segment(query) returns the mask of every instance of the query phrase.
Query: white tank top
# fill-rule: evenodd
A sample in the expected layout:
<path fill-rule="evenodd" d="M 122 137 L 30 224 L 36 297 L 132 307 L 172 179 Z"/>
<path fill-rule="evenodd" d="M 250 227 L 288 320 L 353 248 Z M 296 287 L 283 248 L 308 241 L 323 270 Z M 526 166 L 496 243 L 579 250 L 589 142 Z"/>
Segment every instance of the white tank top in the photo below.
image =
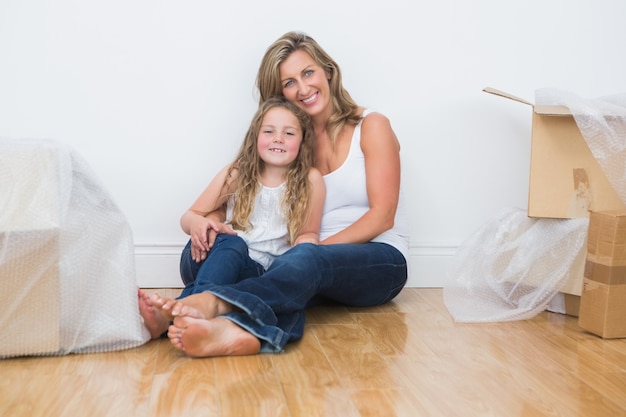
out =
<path fill-rule="evenodd" d="M 260 189 L 256 197 L 255 202 L 254 209 L 250 219 L 252 229 L 248 231 L 236 230 L 237 234 L 244 239 L 249 248 L 249 256 L 254 260 L 260 264 L 266 269 L 270 266 L 274 259 L 289 249 L 287 224 L 281 208 L 285 185 L 284 183 L 277 187 L 267 187 L 260 184 Z M 232 209 L 235 197 L 231 197 L 227 204 L 227 219 L 232 219 Z"/>
<path fill-rule="evenodd" d="M 355 127 L 349 151 L 345 161 L 338 169 L 324 176 L 326 188 L 326 196 L 321 226 L 320 241 L 344 229 L 353 223 L 369 210 L 369 202 L 366 189 L 365 166 L 365 158 L 360 146 L 362 120 Z M 371 241 L 386 243 L 398 249 L 404 256 L 406 261 L 409 262 L 409 231 L 408 214 L 406 210 L 403 192 L 400 190 L 398 205 L 395 216 L 394 227 L 376 237 Z M 364 119 L 371 111 L 366 110 L 363 114 Z"/>

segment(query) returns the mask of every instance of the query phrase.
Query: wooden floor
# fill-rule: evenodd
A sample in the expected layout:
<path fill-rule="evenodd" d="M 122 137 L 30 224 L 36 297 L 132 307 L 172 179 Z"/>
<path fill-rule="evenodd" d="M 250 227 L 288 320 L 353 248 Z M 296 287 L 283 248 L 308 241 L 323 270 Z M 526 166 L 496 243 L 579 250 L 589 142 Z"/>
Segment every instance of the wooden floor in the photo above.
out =
<path fill-rule="evenodd" d="M 83 416 L 88 417 L 191 416 L 293 416 L 386 416 L 498 416 L 626 416 L 626 340 L 603 340 L 580 329 L 576 318 L 547 312 L 527 321 L 490 324 L 454 324 L 443 304 L 441 289 L 405 289 L 394 302 L 382 307 L 364 309 L 322 307 L 310 310 L 304 340 L 288 346 L 285 353 L 208 359 L 189 359 L 172 348 L 167 339 L 151 342 L 139 348 L 112 353 L 0 360 L 0 416 Z"/>

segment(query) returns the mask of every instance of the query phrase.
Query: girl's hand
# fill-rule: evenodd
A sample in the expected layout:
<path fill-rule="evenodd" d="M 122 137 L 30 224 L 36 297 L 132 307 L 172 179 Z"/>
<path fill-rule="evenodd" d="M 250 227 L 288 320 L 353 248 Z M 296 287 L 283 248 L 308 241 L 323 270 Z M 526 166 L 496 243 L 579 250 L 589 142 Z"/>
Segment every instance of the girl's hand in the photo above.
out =
<path fill-rule="evenodd" d="M 194 220 L 190 229 L 191 247 L 191 253 L 192 257 L 195 262 L 200 262 L 206 259 L 207 254 L 210 249 L 210 245 L 209 244 L 211 232 L 213 232 L 213 242 L 217 232 L 214 228 L 214 222 L 207 218 L 198 215 Z"/>
<path fill-rule="evenodd" d="M 232 230 L 229 226 L 209 216 L 203 217 L 198 215 L 194 220 L 190 231 L 191 241 L 191 251 L 192 259 L 197 262 L 201 262 L 206 259 L 208 253 L 213 246 L 216 236 L 221 233 L 236 235 L 236 232 Z"/>
<path fill-rule="evenodd" d="M 180 222 L 182 230 L 189 235 L 191 239 L 191 254 L 194 261 L 199 262 L 204 260 L 214 243 L 216 235 L 220 233 L 236 234 L 231 228 L 223 223 L 226 217 L 226 204 L 227 196 L 232 194 L 236 185 L 237 171 L 232 169 L 229 164 L 221 170 L 189 209 L 182 216 Z M 229 179 L 226 178 L 230 175 Z"/>

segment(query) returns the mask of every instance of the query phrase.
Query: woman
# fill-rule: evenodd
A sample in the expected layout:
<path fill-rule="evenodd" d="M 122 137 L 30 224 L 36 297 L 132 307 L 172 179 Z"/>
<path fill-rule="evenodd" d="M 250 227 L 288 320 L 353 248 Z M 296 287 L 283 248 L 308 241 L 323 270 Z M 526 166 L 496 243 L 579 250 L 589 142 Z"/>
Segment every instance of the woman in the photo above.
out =
<path fill-rule="evenodd" d="M 191 356 L 235 355 L 282 351 L 286 343 L 302 337 L 306 308 L 327 299 L 351 306 L 373 306 L 387 302 L 395 297 L 407 282 L 408 222 L 400 190 L 400 146 L 387 118 L 358 106 L 343 87 L 339 66 L 313 39 L 303 33 L 289 32 L 272 44 L 265 53 L 256 79 L 261 102 L 280 94 L 312 116 L 315 135 L 315 167 L 325 176 L 326 196 L 320 234 L 320 244 L 300 244 L 281 255 L 261 277 L 243 280 L 232 285 L 208 286 L 205 291 L 177 301 L 154 297 L 152 303 L 174 322 L 169 328 L 168 335 L 173 345 Z M 210 247 L 208 240 L 190 250 L 195 259 L 203 259 Z M 223 220 L 223 214 L 212 214 L 214 220 Z"/>

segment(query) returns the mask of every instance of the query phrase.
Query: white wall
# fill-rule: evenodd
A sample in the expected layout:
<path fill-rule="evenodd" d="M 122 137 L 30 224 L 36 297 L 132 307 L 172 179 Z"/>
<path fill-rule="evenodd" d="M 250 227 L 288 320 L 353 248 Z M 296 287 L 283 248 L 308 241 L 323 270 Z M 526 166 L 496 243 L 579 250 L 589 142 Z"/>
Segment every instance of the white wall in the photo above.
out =
<path fill-rule="evenodd" d="M 621 0 L 430 1 L 388 0 L 293 2 L 289 1 L 119 0 L 98 1 L 60 0 L 3 0 L 0 4 L 0 137 L 53 138 L 70 144 L 85 157 L 130 221 L 136 243 L 138 280 L 142 286 L 178 285 L 177 257 L 186 239 L 177 222 L 216 171 L 232 158 L 256 107 L 255 74 L 266 47 L 287 30 L 302 30 L 312 35 L 341 65 L 346 86 L 359 103 L 387 114 L 402 144 L 404 185 L 412 215 L 410 286 L 441 286 L 450 278 L 445 273 L 457 245 L 504 207 L 526 207 L 527 198 L 531 108 L 480 92 L 488 84 L 533 101 L 536 88 L 555 87 L 591 98 L 626 91 L 626 24 L 626 3 Z"/>

